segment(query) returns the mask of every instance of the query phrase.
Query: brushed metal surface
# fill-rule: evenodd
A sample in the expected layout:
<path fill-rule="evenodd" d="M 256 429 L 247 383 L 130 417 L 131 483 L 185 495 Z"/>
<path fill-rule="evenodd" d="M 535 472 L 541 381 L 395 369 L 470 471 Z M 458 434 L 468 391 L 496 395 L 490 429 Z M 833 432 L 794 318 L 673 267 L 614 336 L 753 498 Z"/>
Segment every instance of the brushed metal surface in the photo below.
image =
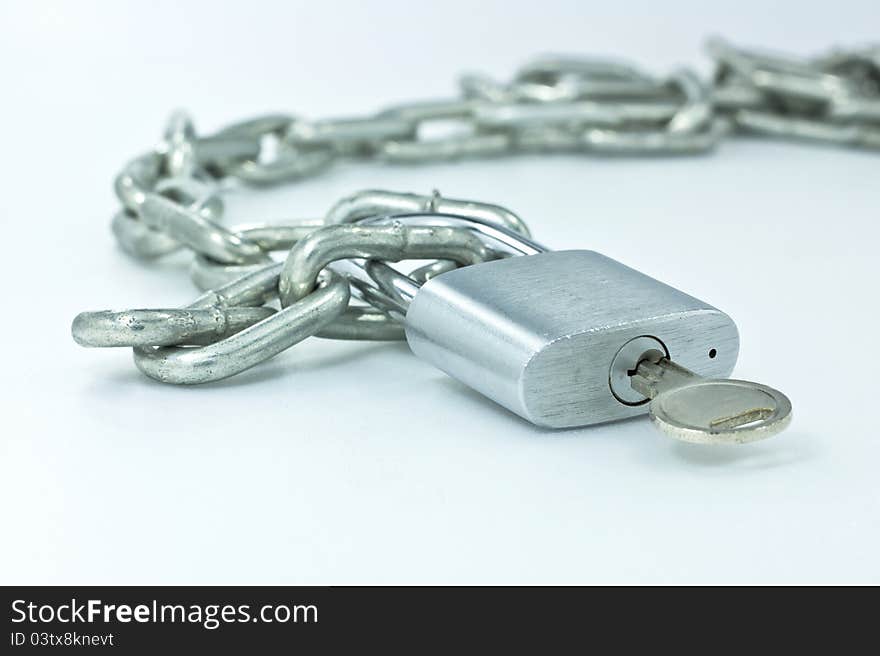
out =
<path fill-rule="evenodd" d="M 609 380 L 610 366 L 623 344 L 644 334 L 660 340 L 676 362 L 705 377 L 727 377 L 738 359 L 739 336 L 733 321 L 718 309 L 594 251 L 556 251 L 473 265 L 445 273 L 427 282 L 414 297 L 406 316 L 406 336 L 413 353 L 536 425 L 558 428 L 580 426 L 645 414 L 647 407 L 622 404 L 611 392 Z"/>

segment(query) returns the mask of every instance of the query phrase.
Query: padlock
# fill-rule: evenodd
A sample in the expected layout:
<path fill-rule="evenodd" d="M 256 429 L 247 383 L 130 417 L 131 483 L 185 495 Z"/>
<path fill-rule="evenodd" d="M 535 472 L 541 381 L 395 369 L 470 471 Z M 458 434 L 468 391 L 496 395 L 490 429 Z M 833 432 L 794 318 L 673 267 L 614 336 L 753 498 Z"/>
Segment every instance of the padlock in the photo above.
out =
<path fill-rule="evenodd" d="M 592 250 L 554 251 L 503 259 L 453 270 L 427 282 L 413 298 L 406 314 L 405 328 L 408 344 L 416 355 L 536 425 L 555 428 L 581 426 L 631 417 L 645 412 L 648 399 L 631 388 L 630 377 L 644 355 L 653 350 L 700 375 L 715 378 L 728 377 L 736 363 L 739 347 L 738 330 L 729 316 L 714 307 Z"/>
<path fill-rule="evenodd" d="M 393 220 L 410 224 L 466 226 L 517 255 L 446 271 L 422 285 L 379 261 L 338 263 L 358 294 L 403 323 L 409 348 L 419 357 L 534 424 L 549 428 L 570 428 L 618 420 L 646 413 L 661 431 L 680 440 L 699 443 L 741 443 L 766 438 L 783 430 L 791 421 L 791 403 L 783 393 L 762 384 L 726 378 L 737 363 L 740 336 L 732 319 L 721 310 L 603 255 L 587 250 L 553 251 L 502 228 L 470 219 L 433 214 L 397 216 Z M 382 218 L 370 222 L 383 223 L 392 219 Z"/>

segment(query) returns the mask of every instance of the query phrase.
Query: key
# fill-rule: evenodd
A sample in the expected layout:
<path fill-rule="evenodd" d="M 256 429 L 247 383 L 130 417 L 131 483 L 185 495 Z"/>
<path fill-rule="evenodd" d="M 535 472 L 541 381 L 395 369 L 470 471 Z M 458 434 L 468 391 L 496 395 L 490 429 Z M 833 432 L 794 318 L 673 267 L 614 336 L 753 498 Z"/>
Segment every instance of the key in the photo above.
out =
<path fill-rule="evenodd" d="M 634 390 L 650 399 L 649 412 L 654 425 L 669 436 L 687 442 L 707 444 L 744 443 L 768 438 L 784 430 L 791 421 L 791 402 L 784 394 L 765 385 L 743 380 L 703 378 L 666 358 L 658 351 L 648 351 L 632 373 L 631 384 Z"/>
<path fill-rule="evenodd" d="M 733 320 L 720 310 L 594 251 L 545 251 L 536 246 L 523 249 L 526 254 L 455 269 L 432 278 L 421 286 L 379 261 L 345 265 L 354 290 L 404 322 L 407 342 L 416 355 L 528 421 L 543 427 L 566 428 L 596 424 L 649 413 L 655 426 L 668 435 L 691 442 L 739 443 L 767 437 L 783 429 L 790 419 L 791 404 L 783 394 L 766 386 L 727 379 L 738 357 L 739 335 Z M 398 218 L 402 221 L 443 219 L 437 215 L 424 219 Z"/>

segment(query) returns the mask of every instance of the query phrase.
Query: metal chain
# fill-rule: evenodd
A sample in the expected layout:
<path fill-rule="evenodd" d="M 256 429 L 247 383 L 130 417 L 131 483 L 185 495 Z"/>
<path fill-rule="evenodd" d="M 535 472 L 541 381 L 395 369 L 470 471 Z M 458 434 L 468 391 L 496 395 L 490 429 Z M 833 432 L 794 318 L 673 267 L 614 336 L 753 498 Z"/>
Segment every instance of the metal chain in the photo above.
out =
<path fill-rule="evenodd" d="M 128 163 L 114 181 L 121 207 L 111 226 L 121 248 L 139 259 L 154 259 L 184 248 L 193 251 L 192 280 L 206 293 L 184 308 L 81 313 L 73 322 L 73 336 L 82 346 L 133 346 L 137 366 L 150 377 L 170 383 L 203 383 L 236 374 L 313 335 L 342 339 L 402 339 L 403 333 L 394 305 L 377 280 L 404 277 L 381 262 L 433 259 L 404 278 L 416 285 L 450 269 L 513 254 L 539 252 L 523 219 L 499 205 L 427 195 L 368 190 L 340 200 L 323 218 L 280 225 L 222 226 L 221 184 L 231 180 L 253 186 L 286 183 L 313 176 L 341 160 L 375 160 L 398 163 L 421 163 L 528 153 L 579 152 L 600 155 L 688 155 L 709 152 L 729 133 L 748 133 L 880 150 L 880 47 L 833 51 L 811 59 L 797 59 L 740 49 L 716 38 L 707 44 L 716 66 L 711 83 L 687 69 L 659 78 L 618 60 L 575 57 L 542 57 L 527 63 L 505 84 L 482 75 L 466 75 L 460 79 L 460 97 L 393 106 L 367 117 L 312 120 L 286 115 L 268 115 L 230 125 L 211 135 L 198 136 L 188 115 L 176 112 L 169 120 L 160 146 Z M 277 264 L 270 253 L 287 251 L 286 262 Z M 361 261 L 359 266 L 333 264 L 352 259 Z M 349 303 L 352 292 L 362 304 Z"/>

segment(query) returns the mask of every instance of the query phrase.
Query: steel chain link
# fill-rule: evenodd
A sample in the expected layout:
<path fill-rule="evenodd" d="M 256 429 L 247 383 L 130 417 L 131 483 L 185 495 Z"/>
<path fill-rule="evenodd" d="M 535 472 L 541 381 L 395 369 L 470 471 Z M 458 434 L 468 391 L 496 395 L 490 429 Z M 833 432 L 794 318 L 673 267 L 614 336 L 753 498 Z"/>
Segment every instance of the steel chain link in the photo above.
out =
<path fill-rule="evenodd" d="M 188 115 L 178 111 L 168 121 L 160 147 L 129 162 L 114 181 L 121 207 L 111 225 L 120 247 L 137 258 L 152 260 L 185 247 L 195 253 L 191 278 L 206 293 L 186 308 L 81 313 L 73 323 L 73 337 L 84 346 L 133 346 L 137 366 L 150 377 L 171 383 L 202 383 L 236 374 L 312 335 L 345 339 L 401 339 L 404 333 L 393 313 L 352 276 L 343 276 L 328 267 L 332 262 L 356 258 L 368 261 L 360 270 L 399 274 L 369 261 L 435 260 L 410 272 L 417 284 L 452 268 L 512 254 L 498 243 L 528 242 L 529 230 L 520 217 L 501 206 L 440 196 L 367 190 L 341 200 L 323 218 L 273 225 L 224 226 L 218 181 L 231 179 L 253 186 L 283 184 L 315 175 L 341 160 L 376 160 L 395 163 L 421 163 L 528 153 L 577 152 L 601 155 L 682 155 L 709 152 L 730 132 L 800 139 L 880 150 L 880 47 L 833 51 L 811 59 L 796 59 L 738 48 L 716 38 L 707 44 L 716 66 L 710 84 L 686 68 L 661 79 L 618 60 L 576 57 L 541 57 L 526 64 L 505 84 L 479 74 L 461 77 L 459 97 L 393 106 L 371 116 L 314 120 L 283 114 L 266 115 L 230 125 L 210 135 L 198 135 Z M 288 251 L 284 264 L 275 262 L 270 253 Z M 417 220 L 396 220 L 405 214 L 418 214 Z M 445 136 L 431 137 L 437 128 L 446 128 Z M 363 304 L 349 304 L 351 291 Z"/>

